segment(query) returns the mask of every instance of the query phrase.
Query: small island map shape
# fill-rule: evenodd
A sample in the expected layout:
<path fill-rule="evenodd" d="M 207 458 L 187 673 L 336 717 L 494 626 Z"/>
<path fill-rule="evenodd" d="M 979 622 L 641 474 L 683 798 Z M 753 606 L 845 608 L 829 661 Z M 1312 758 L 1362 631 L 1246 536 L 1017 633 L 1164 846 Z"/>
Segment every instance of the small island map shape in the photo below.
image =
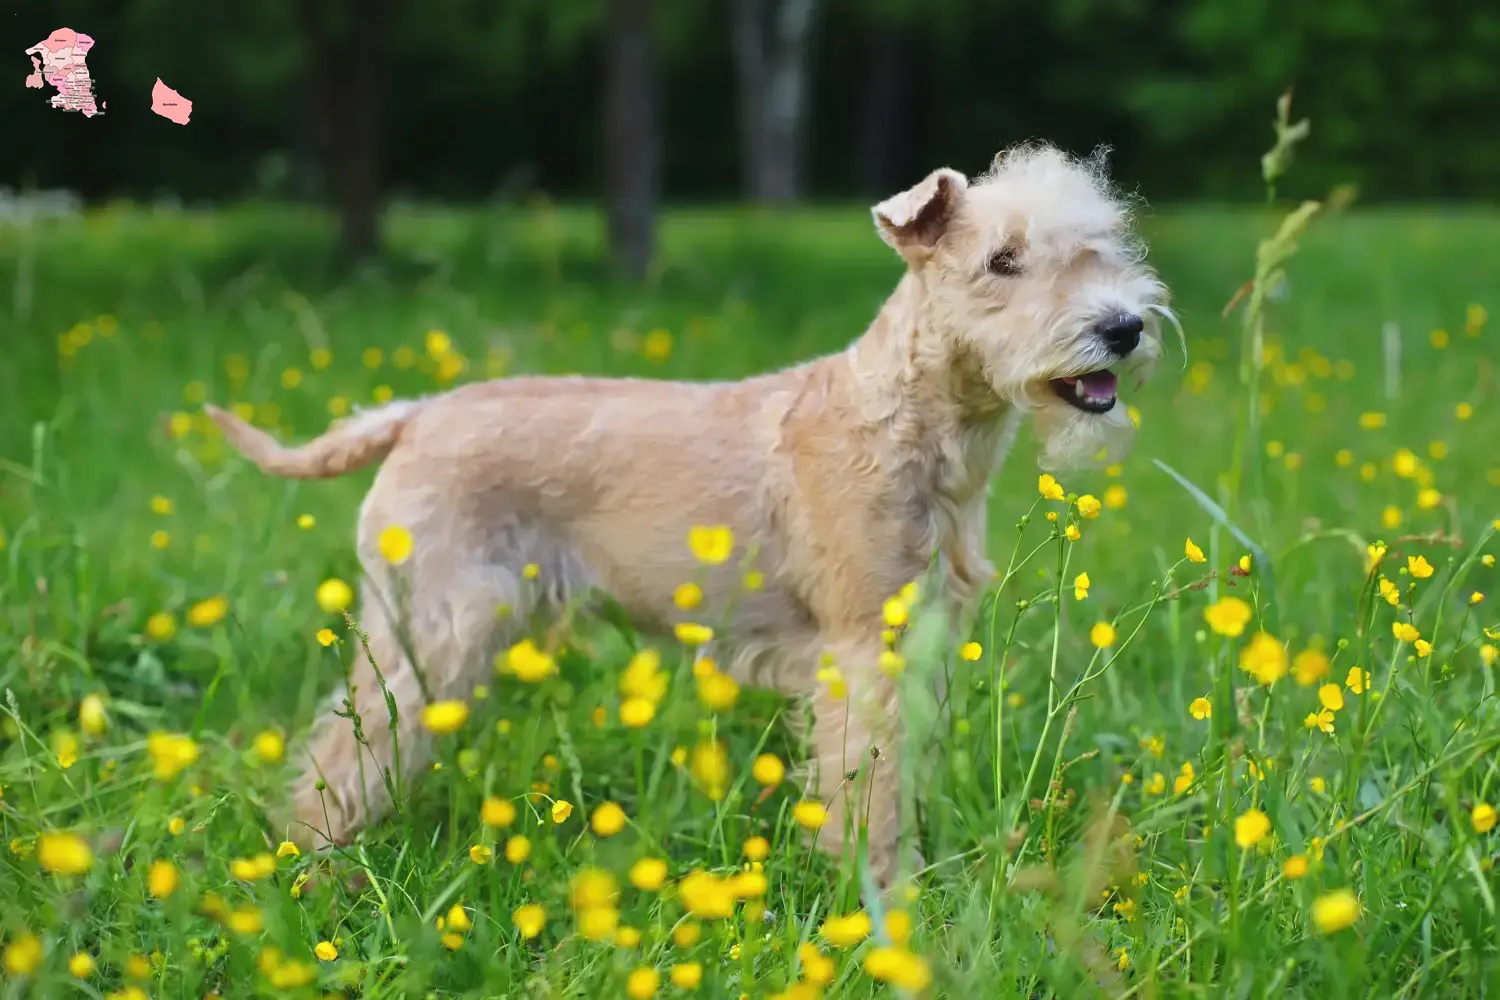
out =
<path fill-rule="evenodd" d="M 24 81 L 28 88 L 41 89 L 46 82 L 59 91 L 49 100 L 52 107 L 78 112 L 89 118 L 102 114 L 105 104 L 96 100 L 93 81 L 86 63 L 86 55 L 96 42 L 92 37 L 65 27 L 53 31 L 47 38 L 26 50 L 34 71 Z"/>
<path fill-rule="evenodd" d="M 180 125 L 188 124 L 194 102 L 189 100 L 157 78 L 152 91 L 152 111 L 157 114 Z"/>

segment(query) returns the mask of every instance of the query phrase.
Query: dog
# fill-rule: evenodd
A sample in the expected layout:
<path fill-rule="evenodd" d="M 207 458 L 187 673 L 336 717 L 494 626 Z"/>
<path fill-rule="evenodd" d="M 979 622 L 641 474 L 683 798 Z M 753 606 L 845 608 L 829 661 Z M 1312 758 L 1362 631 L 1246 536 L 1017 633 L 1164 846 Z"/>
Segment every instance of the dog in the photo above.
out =
<path fill-rule="evenodd" d="M 1117 393 L 1120 375 L 1147 379 L 1161 355 L 1160 319 L 1175 320 L 1132 226 L 1131 207 L 1109 184 L 1101 155 L 1079 160 L 1043 143 L 1003 151 L 977 181 L 946 167 L 872 208 L 877 233 L 904 261 L 905 273 L 864 334 L 841 352 L 743 381 L 695 383 L 577 377 L 501 379 L 359 413 L 309 443 L 290 448 L 218 407 L 208 411 L 230 442 L 266 473 L 296 478 L 331 478 L 385 459 L 360 512 L 357 545 L 363 569 L 361 624 L 400 719 L 394 742 L 381 682 L 363 656 L 354 669 L 350 705 L 363 719 L 366 761 L 346 719 L 328 715 L 315 722 L 292 795 L 292 818 L 322 841 L 343 842 L 390 807 L 382 771 L 414 774 L 428 752 L 419 723 L 426 700 L 465 698 L 530 613 L 557 609 L 597 589 L 610 595 L 642 626 L 665 631 L 684 621 L 712 624 L 715 658 L 739 681 L 771 685 L 810 704 L 812 791 L 829 806 L 819 845 L 838 853 L 862 832 L 871 873 L 887 885 L 899 863 L 899 733 L 895 681 L 880 669 L 884 602 L 935 565 L 943 601 L 962 609 L 995 575 L 985 551 L 988 486 L 1027 414 L 1032 417 L 1044 467 L 1059 468 L 1122 455 L 1134 430 Z M 727 525 L 739 556 L 751 552 L 764 584 L 746 591 L 744 558 L 702 567 L 684 541 L 694 525 Z M 377 539 L 391 525 L 408 530 L 412 554 L 397 566 L 381 556 Z M 687 580 L 700 581 L 703 605 L 689 614 L 674 606 L 674 589 Z M 844 700 L 814 679 L 831 662 L 844 678 Z M 732 603 L 733 619 L 712 620 Z"/>

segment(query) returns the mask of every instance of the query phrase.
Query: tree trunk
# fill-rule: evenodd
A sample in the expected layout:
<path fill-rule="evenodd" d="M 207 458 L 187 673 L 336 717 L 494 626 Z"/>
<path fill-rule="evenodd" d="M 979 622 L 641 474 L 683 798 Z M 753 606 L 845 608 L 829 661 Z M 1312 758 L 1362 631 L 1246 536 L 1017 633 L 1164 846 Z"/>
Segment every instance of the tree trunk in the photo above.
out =
<path fill-rule="evenodd" d="M 388 65 L 387 46 L 393 0 L 345 0 L 332 4 L 303 0 L 299 7 L 308 42 L 313 103 L 327 192 L 339 216 L 341 250 L 352 260 L 376 255 L 380 243 L 379 220 L 385 158 L 385 89 Z"/>
<path fill-rule="evenodd" d="M 636 281 L 646 274 L 654 250 L 654 227 L 658 182 L 660 136 L 656 108 L 656 70 L 650 18 L 652 0 L 610 0 L 604 99 L 604 157 L 608 236 L 613 263 L 621 271 Z"/>
<path fill-rule="evenodd" d="M 863 117 L 854 174 L 866 195 L 883 198 L 902 186 L 902 166 L 899 154 L 905 140 L 903 131 L 908 54 L 901 25 L 881 20 L 871 25 Z"/>
<path fill-rule="evenodd" d="M 733 0 L 731 23 L 741 121 L 742 160 L 748 194 L 763 203 L 786 204 L 802 195 L 804 167 L 803 144 L 807 103 L 809 50 L 816 0 Z"/>
<path fill-rule="evenodd" d="M 736 95 L 739 120 L 741 186 L 747 196 L 758 200 L 760 195 L 759 185 L 762 137 L 762 113 L 765 89 L 765 0 L 731 0 L 731 38 L 736 80 Z"/>

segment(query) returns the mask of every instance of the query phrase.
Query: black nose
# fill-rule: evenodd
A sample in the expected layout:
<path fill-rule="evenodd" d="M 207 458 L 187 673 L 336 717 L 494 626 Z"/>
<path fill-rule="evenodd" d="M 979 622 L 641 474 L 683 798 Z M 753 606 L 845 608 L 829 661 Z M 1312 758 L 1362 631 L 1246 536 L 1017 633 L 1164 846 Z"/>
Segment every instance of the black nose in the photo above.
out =
<path fill-rule="evenodd" d="M 1105 341 L 1111 350 L 1120 357 L 1128 356 L 1138 345 L 1144 324 L 1141 317 L 1128 313 L 1117 313 L 1099 322 L 1095 329 L 1096 334 Z"/>

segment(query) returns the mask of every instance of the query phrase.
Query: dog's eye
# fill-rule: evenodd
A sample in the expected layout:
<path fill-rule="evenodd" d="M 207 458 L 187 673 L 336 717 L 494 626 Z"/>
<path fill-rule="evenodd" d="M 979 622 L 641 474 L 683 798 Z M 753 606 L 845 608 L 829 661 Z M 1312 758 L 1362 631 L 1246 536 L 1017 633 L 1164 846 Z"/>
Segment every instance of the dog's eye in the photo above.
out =
<path fill-rule="evenodd" d="M 1009 246 L 997 251 L 991 256 L 988 262 L 988 271 L 995 275 L 1005 277 L 1014 277 L 1020 275 L 1023 269 L 1018 259 L 1017 249 Z"/>

